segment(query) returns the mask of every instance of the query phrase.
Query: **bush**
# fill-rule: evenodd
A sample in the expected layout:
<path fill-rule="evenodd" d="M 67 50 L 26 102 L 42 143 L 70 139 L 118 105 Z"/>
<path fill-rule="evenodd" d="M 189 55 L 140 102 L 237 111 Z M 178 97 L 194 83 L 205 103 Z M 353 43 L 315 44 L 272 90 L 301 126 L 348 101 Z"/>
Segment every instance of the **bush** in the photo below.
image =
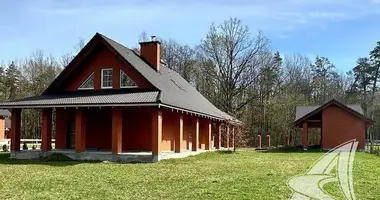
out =
<path fill-rule="evenodd" d="M 36 150 L 36 145 L 32 145 L 32 149 L 35 150 Z"/>
<path fill-rule="evenodd" d="M 54 153 L 50 155 L 45 157 L 42 157 L 41 160 L 46 161 L 72 161 L 74 160 L 69 157 L 59 153 Z"/>
<path fill-rule="evenodd" d="M 23 144 L 23 150 L 28 150 L 28 147 L 25 141 Z"/>
<path fill-rule="evenodd" d="M 373 151 L 374 154 L 378 156 L 380 156 L 380 148 L 375 148 Z"/>
<path fill-rule="evenodd" d="M 4 152 L 8 152 L 9 150 L 8 149 L 8 145 L 4 144 L 2 147 L 2 149 Z"/>
<path fill-rule="evenodd" d="M 220 154 L 231 154 L 235 152 L 231 150 L 218 150 L 220 151 L 216 151 Z"/>

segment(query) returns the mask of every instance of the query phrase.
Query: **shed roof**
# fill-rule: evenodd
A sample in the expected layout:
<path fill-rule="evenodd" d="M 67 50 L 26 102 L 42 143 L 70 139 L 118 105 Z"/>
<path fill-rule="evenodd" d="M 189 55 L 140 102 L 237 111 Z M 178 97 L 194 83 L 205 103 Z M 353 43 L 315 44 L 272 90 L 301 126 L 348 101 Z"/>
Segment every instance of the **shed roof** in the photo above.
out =
<path fill-rule="evenodd" d="M 334 99 L 333 99 L 322 105 L 316 106 L 297 106 L 296 109 L 296 115 L 294 123 L 297 125 L 306 120 L 313 115 L 332 105 L 335 105 L 342 108 L 350 113 L 355 115 L 371 123 L 373 123 L 373 121 L 365 116 L 364 117 L 363 111 L 361 106 L 357 104 L 347 105 L 344 104 Z"/>
<path fill-rule="evenodd" d="M 9 110 L 4 109 L 0 109 L 0 116 L 8 117 L 12 115 L 11 114 Z"/>

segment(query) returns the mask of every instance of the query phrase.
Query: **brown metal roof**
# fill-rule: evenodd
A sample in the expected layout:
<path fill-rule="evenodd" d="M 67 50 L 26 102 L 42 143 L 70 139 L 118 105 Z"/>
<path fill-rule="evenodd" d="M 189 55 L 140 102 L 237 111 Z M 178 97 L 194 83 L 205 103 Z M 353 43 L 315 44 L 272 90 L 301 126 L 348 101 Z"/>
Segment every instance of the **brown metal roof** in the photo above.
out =
<path fill-rule="evenodd" d="M 296 121 L 301 118 L 313 111 L 317 109 L 322 106 L 318 105 L 320 106 L 297 106 L 296 109 L 296 114 L 295 121 Z M 345 105 L 348 107 L 363 115 L 363 112 L 361 106 L 356 104 L 351 104 L 353 105 Z"/>
<path fill-rule="evenodd" d="M 91 50 L 92 46 L 91 44 L 104 44 L 118 57 L 129 64 L 154 87 L 155 90 L 159 91 L 156 102 L 158 102 L 163 105 L 185 110 L 221 119 L 230 120 L 235 120 L 234 118 L 217 108 L 176 72 L 168 68 L 162 62 L 159 71 L 154 70 L 138 53 L 103 35 L 97 33 L 75 58 L 72 62 L 78 63 L 80 59 L 78 55 L 82 55 L 85 50 Z M 51 95 L 54 90 L 64 79 L 68 77 L 72 70 L 70 70 L 71 62 L 44 92 L 43 95 Z M 6 104 L 0 103 L 0 109 L 2 105 L 10 105 Z M 25 102 L 17 102 L 19 104 Z"/>
<path fill-rule="evenodd" d="M 140 92 L 131 92 L 127 90 L 122 90 L 118 91 L 114 90 L 105 90 L 103 91 L 97 91 L 91 92 L 85 91 L 81 91 L 70 93 L 46 95 L 31 97 L 13 101 L 5 102 L 0 103 L 0 107 L 12 108 L 25 107 L 31 108 L 46 107 L 57 107 L 62 106 L 66 107 L 73 106 L 88 106 L 97 105 L 102 106 L 124 104 L 137 104 L 152 103 L 156 103 L 159 93 L 158 91 Z"/>
<path fill-rule="evenodd" d="M 76 56 L 72 62 L 78 62 L 80 55 L 84 54 L 82 51 L 86 50 L 91 50 L 91 44 L 99 44 L 99 42 L 104 44 L 121 59 L 129 64 L 147 80 L 160 92 L 153 93 L 158 95 L 154 102 L 158 102 L 165 105 L 198 113 L 222 119 L 231 120 L 236 120 L 236 119 L 217 108 L 176 72 L 168 68 L 162 63 L 162 65 L 159 72 L 155 71 L 143 58 L 134 51 L 101 34 L 97 33 L 90 41 L 80 53 Z M 94 97 L 87 97 L 75 98 L 67 97 L 51 98 L 51 92 L 70 73 L 70 63 L 53 82 L 41 96 L 10 102 L 0 103 L 0 108 L 4 107 L 8 108 L 11 106 L 36 105 L 75 104 L 83 104 L 83 102 L 94 103 L 104 102 L 108 99 L 107 103 L 112 103 L 115 99 L 104 96 Z M 137 99 L 135 96 L 128 94 L 129 95 L 118 98 L 121 102 L 127 103 L 146 102 L 150 102 L 153 98 L 154 95 L 147 97 L 139 96 Z M 102 98 L 98 100 L 95 98 Z"/>
<path fill-rule="evenodd" d="M 347 105 L 344 104 L 334 99 L 333 99 L 328 102 L 322 105 L 316 106 L 297 106 L 296 109 L 296 115 L 294 123 L 297 125 L 301 123 L 302 121 L 306 120 L 313 115 L 333 104 L 338 106 L 351 113 L 372 123 L 373 123 L 373 121 L 365 116 L 364 117 L 363 111 L 361 106 L 357 104 Z"/>

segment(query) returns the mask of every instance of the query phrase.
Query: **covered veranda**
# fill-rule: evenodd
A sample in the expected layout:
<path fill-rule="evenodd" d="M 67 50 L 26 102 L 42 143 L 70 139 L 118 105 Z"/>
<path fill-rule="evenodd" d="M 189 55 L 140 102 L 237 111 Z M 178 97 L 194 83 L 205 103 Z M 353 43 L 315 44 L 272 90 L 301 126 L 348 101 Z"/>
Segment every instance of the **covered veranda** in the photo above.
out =
<path fill-rule="evenodd" d="M 296 119 L 293 124 L 297 127 L 302 128 L 302 145 L 304 150 L 307 150 L 310 146 L 310 138 L 317 138 L 319 141 L 320 148 L 324 150 L 330 150 L 346 142 L 353 140 L 358 141 L 357 149 L 361 150 L 365 148 L 365 134 L 368 127 L 373 124 L 372 120 L 364 115 L 361 106 L 356 104 L 346 105 L 334 99 L 333 99 L 320 106 L 298 106 L 296 109 Z M 310 137 L 312 132 L 309 129 L 318 129 L 316 137 Z"/>
<path fill-rule="evenodd" d="M 156 162 L 162 159 L 179 158 L 219 149 L 229 149 L 234 147 L 234 136 L 237 125 L 231 121 L 173 107 L 158 103 L 145 103 L 111 104 L 104 103 L 80 104 L 63 104 L 46 105 L 43 100 L 38 105 L 19 102 L 12 105 L 4 105 L 0 107 L 11 109 L 11 158 L 20 159 L 30 159 L 47 156 L 53 153 L 60 153 L 76 160 L 104 160 L 124 162 Z M 41 136 L 42 144 L 40 150 L 20 150 L 21 127 L 22 109 L 41 109 Z M 55 149 L 52 149 L 51 141 L 55 135 Z M 56 102 L 66 102 L 61 100 Z"/>

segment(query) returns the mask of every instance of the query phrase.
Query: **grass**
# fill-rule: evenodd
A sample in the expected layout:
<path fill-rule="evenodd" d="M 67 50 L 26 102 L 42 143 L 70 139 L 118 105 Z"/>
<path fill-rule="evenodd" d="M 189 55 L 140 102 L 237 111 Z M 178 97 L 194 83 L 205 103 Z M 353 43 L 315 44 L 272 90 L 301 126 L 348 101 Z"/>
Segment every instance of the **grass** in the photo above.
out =
<path fill-rule="evenodd" d="M 0 154 L 0 176 L 2 180 L 0 187 L 0 199 L 288 199 L 292 191 L 287 186 L 287 180 L 293 176 L 304 173 L 324 153 L 318 152 L 294 152 L 290 153 L 282 152 L 259 152 L 246 149 L 232 154 L 213 152 L 182 159 L 166 160 L 153 164 L 136 164 L 94 163 L 87 163 L 72 161 L 59 162 L 38 160 L 32 161 L 8 160 L 9 154 Z M 380 199 L 380 157 L 364 153 L 357 153 L 355 157 L 354 172 L 354 186 L 357 199 Z M 333 183 L 327 185 L 326 190 L 336 196 L 341 196 L 337 186 Z"/>

